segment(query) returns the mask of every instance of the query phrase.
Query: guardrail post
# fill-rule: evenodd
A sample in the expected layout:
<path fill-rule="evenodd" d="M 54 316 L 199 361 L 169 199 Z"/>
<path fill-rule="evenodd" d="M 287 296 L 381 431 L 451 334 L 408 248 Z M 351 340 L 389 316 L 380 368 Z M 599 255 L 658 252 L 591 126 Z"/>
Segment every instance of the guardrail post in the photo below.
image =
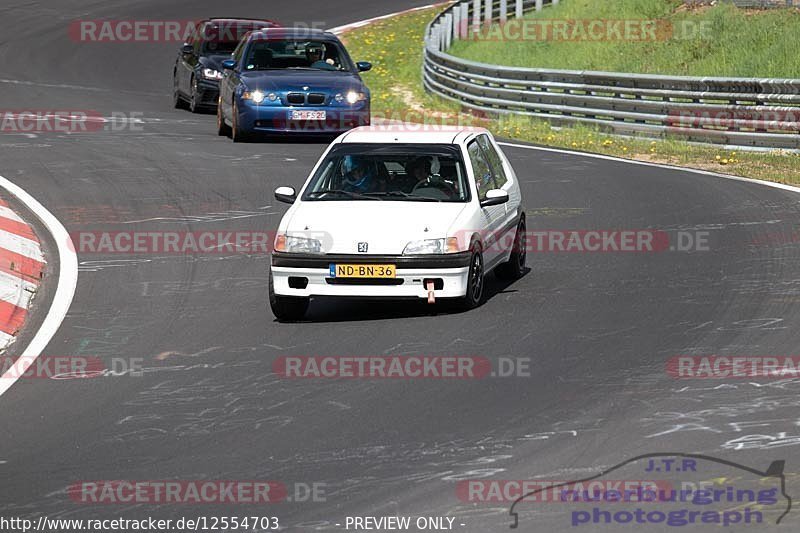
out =
<path fill-rule="evenodd" d="M 516 0 L 515 9 L 515 17 L 519 19 L 520 18 L 522 18 L 524 9 L 523 8 L 523 0 Z"/>
<path fill-rule="evenodd" d="M 453 30 L 453 17 L 452 13 L 448 13 L 445 17 L 444 26 L 444 50 L 449 50 L 451 46 L 452 42 Z"/>
<path fill-rule="evenodd" d="M 454 24 L 453 25 L 453 40 L 459 40 L 461 36 L 460 31 L 461 33 L 461 15 L 462 13 L 459 5 L 455 5 L 452 11 Z"/>
<path fill-rule="evenodd" d="M 473 31 L 477 33 L 480 29 L 481 21 L 481 10 L 482 0 L 473 0 Z"/>
<path fill-rule="evenodd" d="M 508 17 L 508 9 L 507 0 L 500 0 L 500 20 L 501 24 L 507 23 L 506 22 Z"/>
<path fill-rule="evenodd" d="M 468 39 L 470 34 L 469 11 L 469 2 L 467 1 L 461 4 L 461 8 L 462 13 L 461 22 L 461 35 L 463 39 Z"/>
<path fill-rule="evenodd" d="M 559 4 L 559 0 L 551 0 L 552 4 L 552 5 L 556 5 Z"/>
<path fill-rule="evenodd" d="M 493 12 L 493 0 L 485 0 L 485 14 L 484 21 L 487 26 L 491 25 Z"/>
<path fill-rule="evenodd" d="M 537 11 L 541 11 L 543 8 L 543 0 L 536 0 L 535 6 L 535 10 Z"/>

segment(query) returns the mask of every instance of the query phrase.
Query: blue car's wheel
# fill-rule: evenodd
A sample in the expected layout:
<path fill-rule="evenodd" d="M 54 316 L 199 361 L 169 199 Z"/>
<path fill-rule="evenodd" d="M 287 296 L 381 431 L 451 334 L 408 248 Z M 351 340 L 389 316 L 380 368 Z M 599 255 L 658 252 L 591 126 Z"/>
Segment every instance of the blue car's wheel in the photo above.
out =
<path fill-rule="evenodd" d="M 248 140 L 248 134 L 241 129 L 239 124 L 238 115 L 238 108 L 234 102 L 232 110 L 232 116 L 231 120 L 232 124 L 231 130 L 232 130 L 231 136 L 234 143 L 245 142 Z"/>
<path fill-rule="evenodd" d="M 227 136 L 231 135 L 231 128 L 225 123 L 222 111 L 221 98 L 217 107 L 217 118 L 218 136 Z"/>

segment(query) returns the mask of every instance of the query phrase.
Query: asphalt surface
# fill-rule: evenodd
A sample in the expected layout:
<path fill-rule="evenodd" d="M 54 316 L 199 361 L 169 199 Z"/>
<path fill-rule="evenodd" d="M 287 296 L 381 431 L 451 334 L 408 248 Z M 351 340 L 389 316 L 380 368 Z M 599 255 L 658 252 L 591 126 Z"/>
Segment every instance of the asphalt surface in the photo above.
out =
<path fill-rule="evenodd" d="M 457 497 L 457 480 L 577 479 L 646 452 L 705 453 L 763 470 L 775 459 L 786 459 L 787 492 L 798 494 L 798 380 L 676 381 L 665 374 L 665 361 L 677 354 L 793 355 L 800 321 L 797 241 L 757 244 L 766 235 L 791 235 L 800 212 L 796 193 L 687 172 L 515 148 L 504 148 L 521 178 L 530 229 L 652 229 L 709 233 L 709 251 L 645 253 L 542 253 L 529 256 L 530 273 L 510 285 L 490 279 L 490 297 L 483 307 L 466 313 L 431 314 L 426 306 L 407 303 L 314 302 L 305 323 L 277 324 L 267 306 L 268 257 L 261 255 L 178 256 L 83 256 L 74 305 L 45 355 L 98 356 L 106 360 L 141 361 L 147 372 L 78 380 L 22 380 L 0 399 L 0 516 L 89 518 L 274 515 L 291 531 L 342 530 L 347 515 L 455 516 L 457 531 L 507 531 L 509 502 L 469 503 Z M 7 109 L 81 109 L 144 114 L 141 131 L 24 135 L 3 134 L 0 140 L 0 174 L 21 185 L 57 216 L 70 232 L 103 230 L 275 230 L 285 208 L 272 199 L 276 185 L 300 185 L 325 146 L 318 142 L 236 144 L 217 136 L 213 117 L 171 109 L 171 70 L 178 44 L 75 43 L 65 29 L 73 19 L 192 19 L 230 14 L 336 26 L 425 2 L 282 2 L 238 1 L 233 9 L 209 1 L 3 1 L 4 34 L 0 38 L 0 107 Z M 467 355 L 530 359 L 530 376 L 457 381 L 285 380 L 272 373 L 272 360 L 283 355 L 390 355 Z M 324 501 L 284 503 L 256 509 L 246 505 L 80 505 L 69 499 L 66 488 L 83 480 L 264 480 L 325 485 Z M 523 506 L 521 531 L 571 531 L 563 508 Z M 792 513 L 783 522 L 792 531 L 800 520 Z M 632 525 L 582 530 L 625 531 Z M 640 471 L 624 475 L 642 480 Z"/>

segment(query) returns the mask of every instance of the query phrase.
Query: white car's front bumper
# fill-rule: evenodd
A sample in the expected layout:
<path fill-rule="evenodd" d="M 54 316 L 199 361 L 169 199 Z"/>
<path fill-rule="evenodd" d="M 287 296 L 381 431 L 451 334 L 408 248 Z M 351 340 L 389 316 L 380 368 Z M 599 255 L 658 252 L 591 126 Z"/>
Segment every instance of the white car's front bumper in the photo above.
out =
<path fill-rule="evenodd" d="M 428 299 L 426 280 L 433 280 L 435 287 L 435 298 L 457 298 L 465 296 L 468 280 L 468 255 L 458 254 L 448 257 L 395 257 L 355 256 L 294 256 L 290 254 L 274 254 L 271 267 L 275 294 L 283 296 L 307 297 L 312 296 L 412 298 Z M 392 280 L 360 280 L 331 278 L 329 264 L 396 264 L 396 277 Z"/>

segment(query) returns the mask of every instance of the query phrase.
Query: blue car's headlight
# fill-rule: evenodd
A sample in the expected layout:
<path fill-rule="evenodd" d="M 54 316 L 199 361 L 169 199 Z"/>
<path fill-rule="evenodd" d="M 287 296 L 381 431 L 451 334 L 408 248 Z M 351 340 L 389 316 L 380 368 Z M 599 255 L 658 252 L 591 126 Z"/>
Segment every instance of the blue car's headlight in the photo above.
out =
<path fill-rule="evenodd" d="M 278 95 L 275 93 L 265 93 L 259 90 L 252 91 L 246 91 L 242 93 L 242 99 L 249 100 L 256 104 L 260 104 L 266 101 L 270 102 L 274 102 L 278 100 Z"/>
<path fill-rule="evenodd" d="M 341 103 L 347 102 L 348 104 L 353 105 L 360 102 L 366 101 L 368 98 L 367 94 L 363 92 L 355 91 L 350 90 L 346 93 L 340 93 L 336 94 L 334 98 L 336 102 Z"/>

